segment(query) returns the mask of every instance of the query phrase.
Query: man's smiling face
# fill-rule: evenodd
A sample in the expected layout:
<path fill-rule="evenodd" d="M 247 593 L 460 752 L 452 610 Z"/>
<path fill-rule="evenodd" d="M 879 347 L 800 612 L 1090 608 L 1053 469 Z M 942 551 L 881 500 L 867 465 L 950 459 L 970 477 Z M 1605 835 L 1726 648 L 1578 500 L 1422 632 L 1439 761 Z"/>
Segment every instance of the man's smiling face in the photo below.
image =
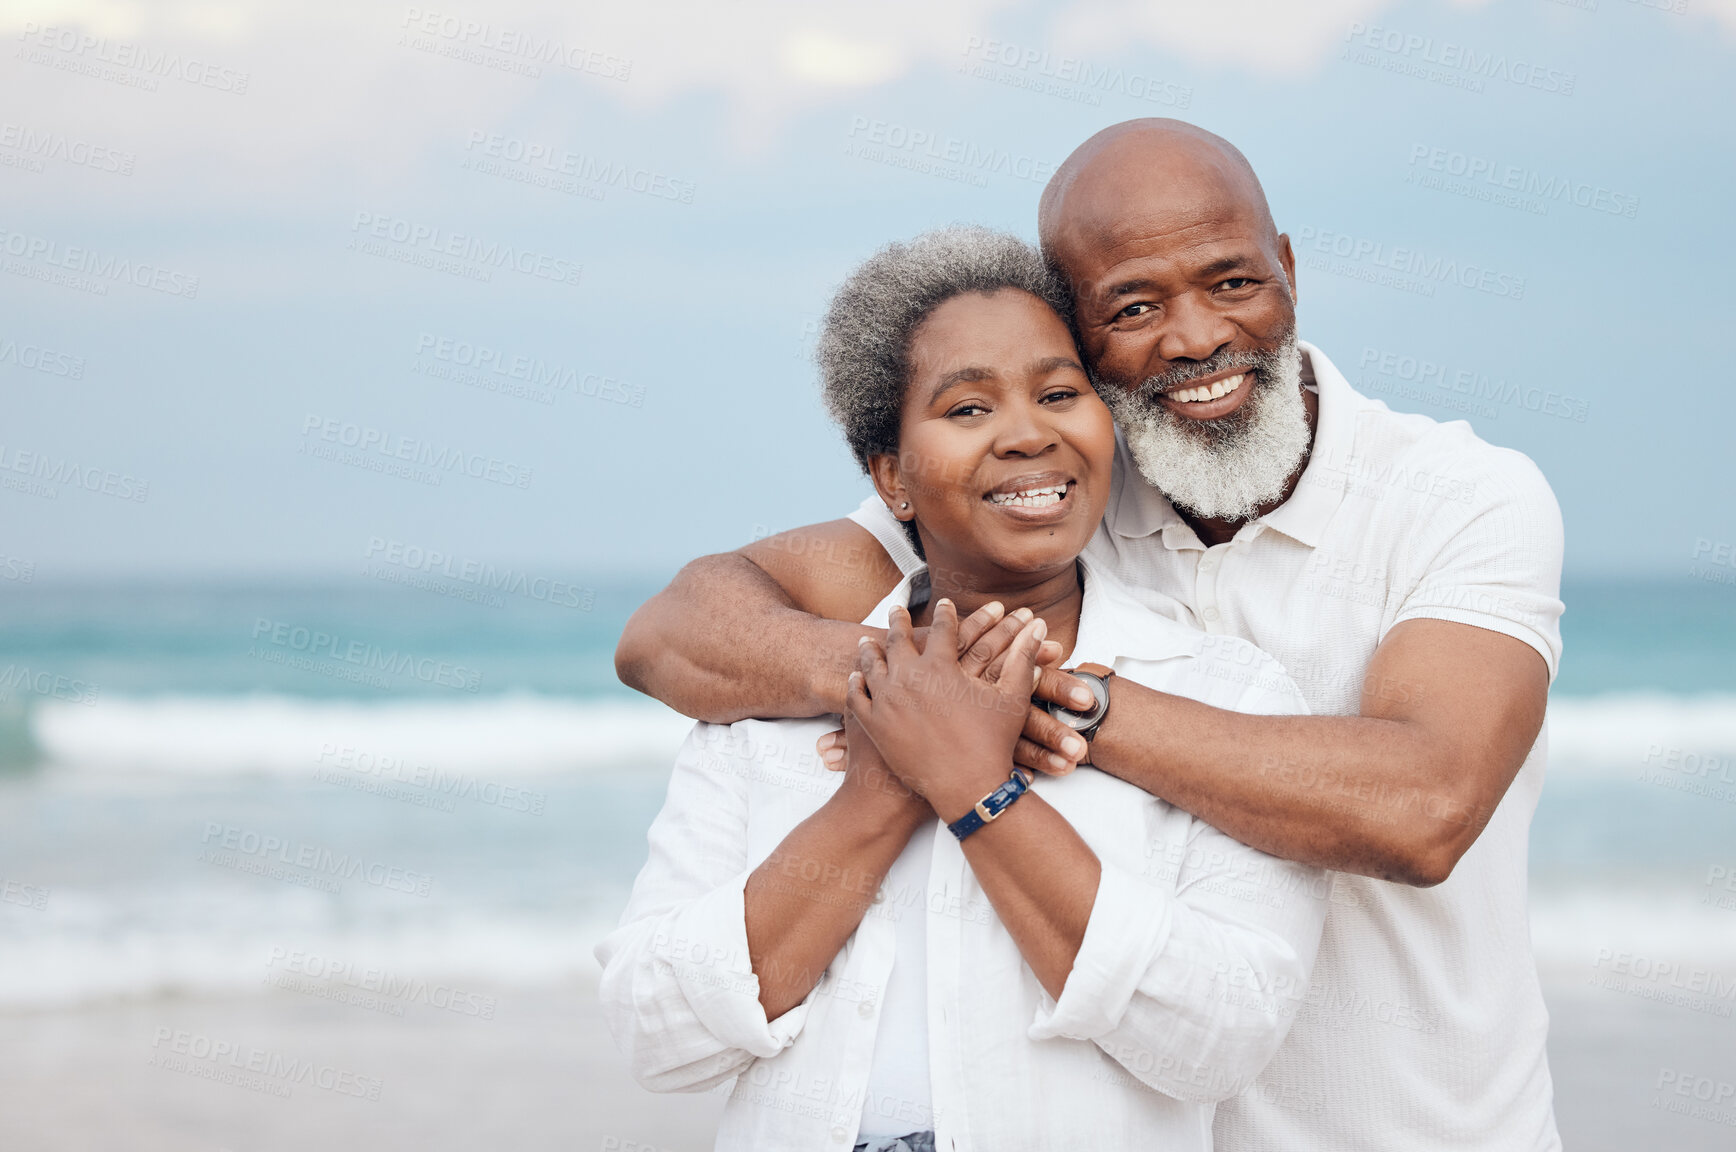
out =
<path fill-rule="evenodd" d="M 1257 180 L 1238 152 L 1207 132 L 1175 122 L 1139 121 L 1100 132 L 1069 159 L 1043 196 L 1041 227 L 1045 251 L 1072 285 L 1080 347 L 1148 479 L 1180 505 L 1204 517 L 1237 521 L 1281 500 L 1310 443 L 1295 347 L 1294 261 L 1288 239 L 1276 232 Z"/>

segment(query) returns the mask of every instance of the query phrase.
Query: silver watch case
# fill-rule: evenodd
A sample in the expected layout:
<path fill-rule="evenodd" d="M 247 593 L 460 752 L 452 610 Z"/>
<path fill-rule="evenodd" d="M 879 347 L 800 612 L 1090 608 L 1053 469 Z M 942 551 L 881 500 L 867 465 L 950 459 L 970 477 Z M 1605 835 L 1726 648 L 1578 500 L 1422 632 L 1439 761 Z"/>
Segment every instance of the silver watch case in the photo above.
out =
<path fill-rule="evenodd" d="M 1080 734 L 1088 741 L 1094 736 L 1107 714 L 1109 706 L 1109 694 L 1105 678 L 1090 672 L 1077 671 L 1068 673 L 1087 683 L 1095 698 L 1094 707 L 1087 712 L 1072 711 L 1050 701 L 1043 701 L 1044 709 L 1062 723 Z"/>

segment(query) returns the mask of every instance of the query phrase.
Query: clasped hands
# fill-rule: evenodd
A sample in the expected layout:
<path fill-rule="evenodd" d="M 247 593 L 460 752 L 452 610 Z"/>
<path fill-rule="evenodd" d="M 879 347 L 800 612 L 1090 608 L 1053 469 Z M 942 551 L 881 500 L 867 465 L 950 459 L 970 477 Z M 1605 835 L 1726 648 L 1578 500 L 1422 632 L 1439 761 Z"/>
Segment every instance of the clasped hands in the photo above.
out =
<path fill-rule="evenodd" d="M 859 643 L 856 668 L 850 673 L 843 731 L 822 736 L 817 747 L 828 768 L 848 771 L 852 783 L 899 798 L 907 811 L 926 819 L 931 811 L 950 823 L 1006 779 L 1014 763 L 1059 776 L 1073 770 L 1087 755 L 1086 742 L 1032 701 L 1049 699 L 1069 708 L 1089 708 L 1093 698 L 1084 683 L 1059 670 L 1060 646 L 1045 641 L 1046 624 L 1024 608 L 1007 615 L 998 603 L 987 605 L 962 622 L 949 599 L 936 602 L 931 627 L 916 630 L 906 609 L 893 609 L 885 643 L 864 637 Z"/>

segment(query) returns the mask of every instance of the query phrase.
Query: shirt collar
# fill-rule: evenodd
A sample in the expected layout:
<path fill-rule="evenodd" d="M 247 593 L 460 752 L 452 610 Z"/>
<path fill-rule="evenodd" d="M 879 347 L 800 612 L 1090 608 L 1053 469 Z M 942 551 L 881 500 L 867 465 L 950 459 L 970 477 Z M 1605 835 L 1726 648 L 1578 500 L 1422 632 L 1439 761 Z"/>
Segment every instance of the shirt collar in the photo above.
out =
<path fill-rule="evenodd" d="M 1165 617 L 1146 607 L 1112 574 L 1083 556 L 1079 557 L 1085 576 L 1079 627 L 1070 663 L 1093 662 L 1113 667 L 1118 657 L 1152 661 L 1202 653 L 1205 633 Z M 928 578 L 925 566 L 907 575 L 861 623 L 870 627 L 887 627 L 891 607 L 909 605 L 914 580 Z"/>
<path fill-rule="evenodd" d="M 1304 384 L 1313 384 L 1318 395 L 1318 409 L 1309 462 L 1290 499 L 1250 525 L 1269 527 L 1314 548 L 1324 536 L 1324 529 L 1343 499 L 1343 485 L 1334 485 L 1324 473 L 1341 468 L 1353 445 L 1358 395 L 1323 352 L 1306 341 L 1297 341 L 1303 358 L 1302 377 Z M 1164 495 L 1144 479 L 1117 428 L 1117 469 L 1111 499 L 1113 531 L 1119 536 L 1133 539 L 1161 533 L 1163 544 L 1171 550 L 1201 549 L 1205 546 Z"/>

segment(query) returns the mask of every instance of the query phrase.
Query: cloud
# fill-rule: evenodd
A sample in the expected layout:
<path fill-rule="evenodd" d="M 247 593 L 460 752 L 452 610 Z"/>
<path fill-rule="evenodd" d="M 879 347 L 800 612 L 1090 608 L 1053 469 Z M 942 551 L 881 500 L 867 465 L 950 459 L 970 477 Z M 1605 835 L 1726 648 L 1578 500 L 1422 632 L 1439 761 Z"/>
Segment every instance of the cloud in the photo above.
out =
<path fill-rule="evenodd" d="M 884 0 L 872 6 L 815 5 L 809 0 L 661 0 L 656 4 L 569 5 L 540 0 L 471 0 L 376 7 L 335 0 L 14 0 L 0 17 L 0 36 L 35 55 L 0 72 L 0 107 L 31 130 L 78 133 L 139 156 L 120 210 L 151 211 L 165 197 L 231 207 L 245 202 L 357 195 L 414 182 L 469 129 L 528 122 L 578 137 L 574 111 L 602 100 L 649 113 L 697 96 L 719 109 L 732 146 L 746 153 L 774 148 L 791 119 L 963 60 L 966 44 L 1029 14 L 1021 0 Z M 1088 55 L 1098 65 L 1123 61 L 1129 53 L 1285 75 L 1304 73 L 1337 51 L 1352 20 L 1374 21 L 1394 0 L 1064 0 L 1039 16 L 1039 49 Z M 115 66 L 117 52 L 179 60 L 183 74 L 158 76 L 155 92 L 91 72 L 144 76 L 137 65 Z M 94 185 L 65 176 L 16 180 L 17 202 L 45 204 Z M 1668 20 L 1687 34 L 1711 20 L 1736 35 L 1736 0 L 1693 0 L 1689 18 Z M 247 75 L 245 95 L 215 88 L 187 71 L 187 61 Z"/>
<path fill-rule="evenodd" d="M 1365 20 L 1391 5 L 1394 0 L 1308 0 L 1304 4 L 1283 0 L 1174 0 L 1168 3 L 1153 3 L 1149 0 L 1079 0 L 1052 20 L 1052 41 L 1064 50 L 1116 51 L 1133 42 L 1162 49 L 1184 59 L 1212 64 L 1242 64 L 1270 73 L 1294 75 L 1308 70 L 1342 43 L 1351 21 Z"/>

